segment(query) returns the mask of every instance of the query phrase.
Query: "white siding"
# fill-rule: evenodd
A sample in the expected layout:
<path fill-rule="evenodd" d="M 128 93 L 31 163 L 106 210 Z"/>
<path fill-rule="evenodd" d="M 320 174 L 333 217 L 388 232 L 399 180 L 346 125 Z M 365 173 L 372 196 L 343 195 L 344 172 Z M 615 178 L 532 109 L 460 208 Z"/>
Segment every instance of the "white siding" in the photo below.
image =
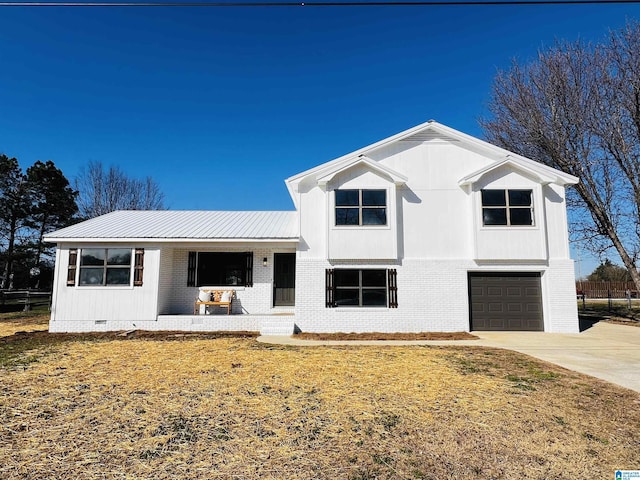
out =
<path fill-rule="evenodd" d="M 207 331 L 214 330 L 260 330 L 262 324 L 274 313 L 293 313 L 291 307 L 273 307 L 273 271 L 274 253 L 295 253 L 294 248 L 284 245 L 236 245 L 202 244 L 189 248 L 179 246 L 145 247 L 144 283 L 142 287 L 66 287 L 66 281 L 69 247 L 59 248 L 50 331 L 109 331 L 126 329 Z M 199 288 L 187 286 L 188 251 L 216 252 L 239 252 L 252 251 L 254 256 L 253 287 L 220 287 L 220 289 L 233 289 L 237 291 L 232 310 L 233 315 L 228 316 L 225 309 L 214 310 L 212 315 L 193 316 L 195 299 Z M 267 266 L 262 264 L 266 256 Z"/>
<path fill-rule="evenodd" d="M 546 185 L 543 189 L 545 200 L 545 214 L 549 254 L 549 259 L 568 259 L 570 255 L 568 233 L 568 225 L 566 211 L 566 205 L 564 188 L 556 185 Z"/>
<path fill-rule="evenodd" d="M 458 181 L 470 172 L 480 170 L 492 161 L 455 143 L 436 141 L 427 143 L 402 142 L 372 153 L 371 157 L 409 177 L 407 184 L 398 188 L 396 196 L 390 195 L 389 229 L 337 229 L 333 224 L 333 188 L 364 188 L 385 185 L 391 193 L 393 186 L 375 174 L 361 172 L 333 185 L 325 193 L 318 187 L 305 189 L 300 195 L 301 234 L 305 258 L 360 259 L 379 259 L 416 258 L 441 259 L 474 258 L 484 260 L 544 260 L 548 258 L 544 212 L 551 200 L 543 196 L 540 185 L 528 178 L 510 171 L 493 171 L 475 187 L 474 193 L 458 185 Z M 533 188 L 535 196 L 534 201 L 536 225 L 530 228 L 508 229 L 482 227 L 479 193 L 480 188 Z M 563 205 L 552 204 L 552 215 L 563 216 Z M 561 219 L 556 221 L 555 234 L 563 226 Z"/>
<path fill-rule="evenodd" d="M 158 296 L 158 282 L 160 258 L 160 248 L 145 246 L 143 281 L 143 285 L 139 287 L 127 286 L 66 286 L 67 269 L 69 258 L 69 246 L 63 244 L 58 250 L 54 300 L 52 307 L 50 330 L 57 331 L 56 322 L 61 321 L 85 321 L 89 319 L 94 322 L 120 319 L 143 320 L 155 320 L 157 316 Z M 113 248 L 113 244 L 90 245 L 91 248 Z M 134 248 L 140 245 L 131 245 L 117 244 L 118 248 Z M 86 245 L 72 245 L 80 250 Z"/>
<path fill-rule="evenodd" d="M 547 269 L 543 277 L 543 293 L 544 305 L 546 310 L 545 317 L 545 331 L 560 333 L 577 333 L 579 329 L 575 283 L 574 264 L 573 260 L 565 259 L 560 260 L 551 260 Z"/>
<path fill-rule="evenodd" d="M 475 230 L 475 258 L 481 260 L 544 260 L 548 259 L 545 213 L 546 201 L 543 197 L 541 185 L 515 172 L 503 171 L 494 171 L 475 185 L 472 195 L 473 202 Z M 531 189 L 533 192 L 534 226 L 505 227 L 499 226 L 483 226 L 481 193 L 481 189 Z"/>
<path fill-rule="evenodd" d="M 381 177 L 376 173 L 366 171 L 362 168 L 358 168 L 353 171 L 346 172 L 333 181 L 327 190 L 325 203 L 327 210 L 329 245 L 328 258 L 335 259 L 398 259 L 397 239 L 396 190 L 395 185 L 388 180 Z M 386 191 L 387 207 L 387 225 L 381 226 L 335 226 L 335 191 L 339 189 L 377 189 Z"/>
<path fill-rule="evenodd" d="M 171 248 L 163 247 L 160 252 L 160 268 L 158 284 L 158 314 L 160 314 L 171 311 L 171 300 L 174 289 L 175 276 L 174 273 L 174 250 Z M 180 272 L 180 266 L 177 266 L 177 272 Z"/>

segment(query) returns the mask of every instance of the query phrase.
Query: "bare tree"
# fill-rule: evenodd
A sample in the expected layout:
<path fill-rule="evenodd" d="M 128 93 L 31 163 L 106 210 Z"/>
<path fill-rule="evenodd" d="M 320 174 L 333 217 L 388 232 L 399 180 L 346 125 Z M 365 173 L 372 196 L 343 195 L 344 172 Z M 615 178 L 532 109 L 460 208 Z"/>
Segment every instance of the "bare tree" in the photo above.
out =
<path fill-rule="evenodd" d="M 107 171 L 100 162 L 90 162 L 86 169 L 81 169 L 74 183 L 75 189 L 80 192 L 77 201 L 81 216 L 86 219 L 92 218 L 116 210 L 164 210 L 164 195 L 155 181 L 150 177 L 141 180 L 127 177 L 125 173 L 116 166 L 110 166 Z"/>
<path fill-rule="evenodd" d="M 492 118 L 480 120 L 489 141 L 579 177 L 581 182 L 568 192 L 572 238 L 584 243 L 589 250 L 601 256 L 610 248 L 615 249 L 639 290 L 640 280 L 637 264 L 640 257 L 640 23 L 630 23 L 622 31 L 612 32 L 607 42 L 596 45 L 560 42 L 550 49 L 540 52 L 536 61 L 523 66 L 514 61 L 509 71 L 499 71 L 495 79 L 489 108 Z"/>

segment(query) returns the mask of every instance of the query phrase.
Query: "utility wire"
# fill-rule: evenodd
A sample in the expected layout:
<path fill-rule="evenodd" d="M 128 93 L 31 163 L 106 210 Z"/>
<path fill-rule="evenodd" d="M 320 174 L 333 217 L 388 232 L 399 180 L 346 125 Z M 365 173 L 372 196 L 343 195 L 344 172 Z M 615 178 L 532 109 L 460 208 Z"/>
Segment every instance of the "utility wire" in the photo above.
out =
<path fill-rule="evenodd" d="M 508 5 L 515 6 L 538 5 L 565 5 L 614 4 L 640 4 L 640 0 L 503 0 L 442 0 L 428 1 L 348 1 L 344 2 L 330 1 L 290 2 L 275 2 L 271 1 L 261 2 L 240 2 L 236 1 L 226 2 L 154 2 L 62 2 L 58 1 L 44 2 L 4 2 L 0 1 L 0 7 L 207 7 L 211 8 L 228 7 L 243 8 L 254 7 L 375 7 L 379 6 L 390 7 L 407 7 L 418 6 L 422 7 L 437 6 L 495 6 Z"/>

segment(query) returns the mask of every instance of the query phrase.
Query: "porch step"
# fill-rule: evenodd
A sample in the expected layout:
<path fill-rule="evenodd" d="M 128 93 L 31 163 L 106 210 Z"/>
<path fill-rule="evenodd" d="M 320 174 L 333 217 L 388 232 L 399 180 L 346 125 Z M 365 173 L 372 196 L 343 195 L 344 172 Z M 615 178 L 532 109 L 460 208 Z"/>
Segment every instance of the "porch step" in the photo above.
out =
<path fill-rule="evenodd" d="M 278 336 L 285 335 L 292 335 L 294 332 L 294 327 L 295 317 L 291 315 L 275 315 L 267 318 L 263 319 L 261 326 L 260 333 L 262 335 L 274 335 Z"/>

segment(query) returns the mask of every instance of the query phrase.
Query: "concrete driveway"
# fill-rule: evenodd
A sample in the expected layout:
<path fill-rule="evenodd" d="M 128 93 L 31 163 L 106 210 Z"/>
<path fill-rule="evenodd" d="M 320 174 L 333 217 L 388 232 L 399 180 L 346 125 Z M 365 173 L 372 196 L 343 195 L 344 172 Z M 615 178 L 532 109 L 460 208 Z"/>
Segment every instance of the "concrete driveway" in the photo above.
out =
<path fill-rule="evenodd" d="M 414 344 L 425 345 L 464 345 L 493 347 L 513 350 L 582 373 L 640 392 L 640 328 L 636 327 L 599 322 L 583 332 L 576 334 L 566 334 L 535 332 L 473 332 L 480 340 L 448 341 L 322 341 L 299 340 L 291 337 L 278 337 L 262 336 L 257 340 L 266 343 L 306 346 L 319 345 L 408 345 Z"/>
<path fill-rule="evenodd" d="M 534 332 L 472 332 L 480 337 L 482 345 L 508 349 L 520 352 L 569 369 L 608 381 L 633 390 L 640 392 L 640 328 L 636 327 L 599 322 L 579 334 L 561 334 Z"/>

